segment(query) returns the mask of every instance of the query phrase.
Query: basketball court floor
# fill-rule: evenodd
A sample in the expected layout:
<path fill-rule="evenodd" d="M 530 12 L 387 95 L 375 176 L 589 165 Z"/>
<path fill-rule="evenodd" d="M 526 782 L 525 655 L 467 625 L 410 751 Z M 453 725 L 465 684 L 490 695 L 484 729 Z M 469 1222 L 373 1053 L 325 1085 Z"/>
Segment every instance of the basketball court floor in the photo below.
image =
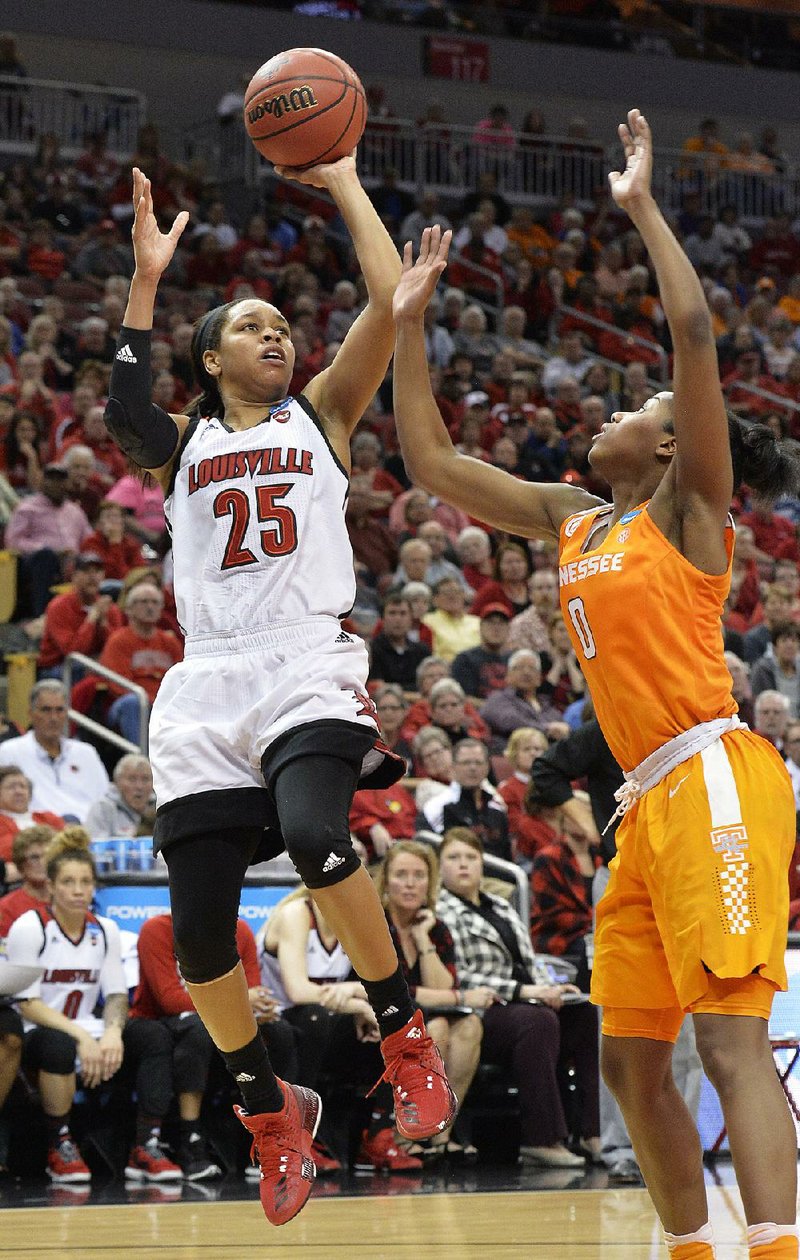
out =
<path fill-rule="evenodd" d="M 311 1201 L 296 1220 L 277 1230 L 267 1224 L 257 1200 L 257 1189 L 233 1178 L 212 1189 L 189 1186 L 126 1188 L 118 1181 L 72 1190 L 39 1182 L 6 1184 L 0 1192 L 0 1257 L 4 1260 L 246 1260 L 258 1257 L 292 1260 L 518 1260 L 653 1260 L 666 1256 L 657 1222 L 644 1189 L 609 1187 L 606 1172 L 596 1168 L 584 1176 L 562 1171 L 528 1172 L 518 1168 L 481 1166 L 409 1176 L 343 1177 L 318 1181 Z M 719 1260 L 746 1260 L 743 1214 L 730 1163 L 722 1159 L 706 1172 Z"/>

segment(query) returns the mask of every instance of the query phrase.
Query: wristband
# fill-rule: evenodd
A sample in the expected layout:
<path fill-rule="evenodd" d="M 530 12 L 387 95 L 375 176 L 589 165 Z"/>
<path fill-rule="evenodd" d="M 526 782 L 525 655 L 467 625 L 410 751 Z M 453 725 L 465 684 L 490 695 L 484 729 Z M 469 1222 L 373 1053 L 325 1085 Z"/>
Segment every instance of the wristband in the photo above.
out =
<path fill-rule="evenodd" d="M 512 996 L 512 1001 L 519 1001 L 521 997 L 522 988 L 522 984 L 518 982 L 515 986 Z"/>
<path fill-rule="evenodd" d="M 431 948 L 419 952 L 419 956 L 422 957 L 432 954 L 434 954 L 438 951 L 432 946 Z"/>

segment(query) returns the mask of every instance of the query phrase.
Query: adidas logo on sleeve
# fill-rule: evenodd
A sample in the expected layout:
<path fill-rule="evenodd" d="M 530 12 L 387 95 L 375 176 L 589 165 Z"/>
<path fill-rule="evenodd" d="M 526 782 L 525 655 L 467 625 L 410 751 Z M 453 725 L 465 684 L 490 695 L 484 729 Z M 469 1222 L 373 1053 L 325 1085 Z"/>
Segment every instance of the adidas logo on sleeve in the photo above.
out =
<path fill-rule="evenodd" d="M 343 857 L 335 855 L 332 851 L 329 855 L 323 866 L 323 873 L 328 873 L 343 864 L 345 860 Z"/>
<path fill-rule="evenodd" d="M 125 343 L 117 352 L 115 357 L 117 361 L 133 365 L 138 363 L 138 359 L 133 354 L 129 344 Z"/>

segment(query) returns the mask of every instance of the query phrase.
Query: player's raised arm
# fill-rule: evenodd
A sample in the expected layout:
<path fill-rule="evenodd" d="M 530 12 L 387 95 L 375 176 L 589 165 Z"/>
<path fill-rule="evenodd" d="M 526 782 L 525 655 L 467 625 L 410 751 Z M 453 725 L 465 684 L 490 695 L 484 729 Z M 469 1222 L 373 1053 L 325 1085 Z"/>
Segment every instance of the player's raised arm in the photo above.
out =
<path fill-rule="evenodd" d="M 160 278 L 170 261 L 189 217 L 185 210 L 177 216 L 169 233 L 161 233 L 154 212 L 150 182 L 139 168 L 133 168 L 134 225 L 132 231 L 135 268 L 112 368 L 105 419 L 109 431 L 123 452 L 140 467 L 152 472 L 163 486 L 167 484 L 172 459 L 188 421 L 187 416 L 172 417 L 152 403 L 150 355 L 155 298 Z"/>
<path fill-rule="evenodd" d="M 689 510 L 698 500 L 722 524 L 726 521 L 733 490 L 733 480 L 728 423 L 719 376 L 715 341 L 708 306 L 697 274 L 664 218 L 652 195 L 652 140 L 649 125 L 639 110 L 633 108 L 618 129 L 626 157 L 625 171 L 609 173 L 610 191 L 616 203 L 626 210 L 642 238 L 654 266 L 661 299 L 671 333 L 674 350 L 674 425 L 676 438 L 675 485 L 679 504 Z"/>
<path fill-rule="evenodd" d="M 425 351 L 423 315 L 446 265 L 452 233 L 435 226 L 424 231 L 418 259 L 413 263 L 410 243 L 405 246 L 402 275 L 394 297 L 394 315 L 396 331 L 394 371 L 394 404 L 395 418 L 407 472 L 414 483 L 496 527 L 525 536 L 555 538 L 565 517 L 598 504 L 599 500 L 575 487 L 558 484 L 534 484 L 519 480 L 508 473 L 455 450 L 432 393 Z"/>
<path fill-rule="evenodd" d="M 333 198 L 349 231 L 367 288 L 368 303 L 349 330 L 333 363 L 310 382 L 304 391 L 324 423 L 342 427 L 347 440 L 384 379 L 391 359 L 394 341 L 392 317 L 392 299 L 401 269 L 397 249 L 359 180 L 354 154 L 301 172 L 278 166 L 277 173 L 304 183 L 326 188 Z"/>

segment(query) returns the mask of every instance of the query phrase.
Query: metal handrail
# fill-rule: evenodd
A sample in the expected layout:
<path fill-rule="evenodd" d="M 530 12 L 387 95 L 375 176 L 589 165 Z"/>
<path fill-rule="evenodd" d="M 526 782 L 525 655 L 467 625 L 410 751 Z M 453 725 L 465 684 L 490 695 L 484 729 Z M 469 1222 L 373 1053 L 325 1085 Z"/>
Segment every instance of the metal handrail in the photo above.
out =
<path fill-rule="evenodd" d="M 562 314 L 569 314 L 575 316 L 582 321 L 600 329 L 620 335 L 621 334 L 634 343 L 656 353 L 659 360 L 659 365 L 662 383 L 667 383 L 669 379 L 669 362 L 667 353 L 659 343 L 650 341 L 635 334 L 622 330 L 612 323 L 601 320 L 569 305 L 559 305 L 556 309 L 556 317 Z"/>
<path fill-rule="evenodd" d="M 530 922 L 530 892 L 528 879 L 524 871 L 516 864 L 484 852 L 483 861 L 485 873 L 510 883 L 514 886 L 514 895 L 515 909 L 525 925 Z M 442 843 L 444 837 L 426 828 L 415 832 L 414 839 L 438 849 Z"/>
<path fill-rule="evenodd" d="M 148 754 L 148 727 L 150 708 L 149 698 L 144 688 L 82 653 L 72 652 L 65 657 L 63 672 L 63 681 L 68 694 L 71 693 L 73 664 L 82 666 L 86 673 L 98 675 L 136 696 L 139 703 L 139 744 L 135 744 L 83 714 L 71 708 L 67 711 L 69 719 L 79 726 L 104 739 L 127 752 Z"/>
<path fill-rule="evenodd" d="M 87 134 L 101 132 L 106 133 L 109 152 L 119 159 L 129 156 L 135 149 L 138 130 L 146 115 L 146 97 L 138 90 L 85 83 L 0 75 L 0 147 L 7 152 L 32 153 L 40 136 L 51 131 L 57 138 L 63 155 L 72 157 L 85 148 Z"/>
<path fill-rule="evenodd" d="M 723 392 L 735 388 L 764 398 L 775 405 L 775 409 L 794 411 L 800 412 L 800 404 L 792 399 L 776 394 L 771 391 L 744 381 L 730 380 L 723 387 Z"/>

